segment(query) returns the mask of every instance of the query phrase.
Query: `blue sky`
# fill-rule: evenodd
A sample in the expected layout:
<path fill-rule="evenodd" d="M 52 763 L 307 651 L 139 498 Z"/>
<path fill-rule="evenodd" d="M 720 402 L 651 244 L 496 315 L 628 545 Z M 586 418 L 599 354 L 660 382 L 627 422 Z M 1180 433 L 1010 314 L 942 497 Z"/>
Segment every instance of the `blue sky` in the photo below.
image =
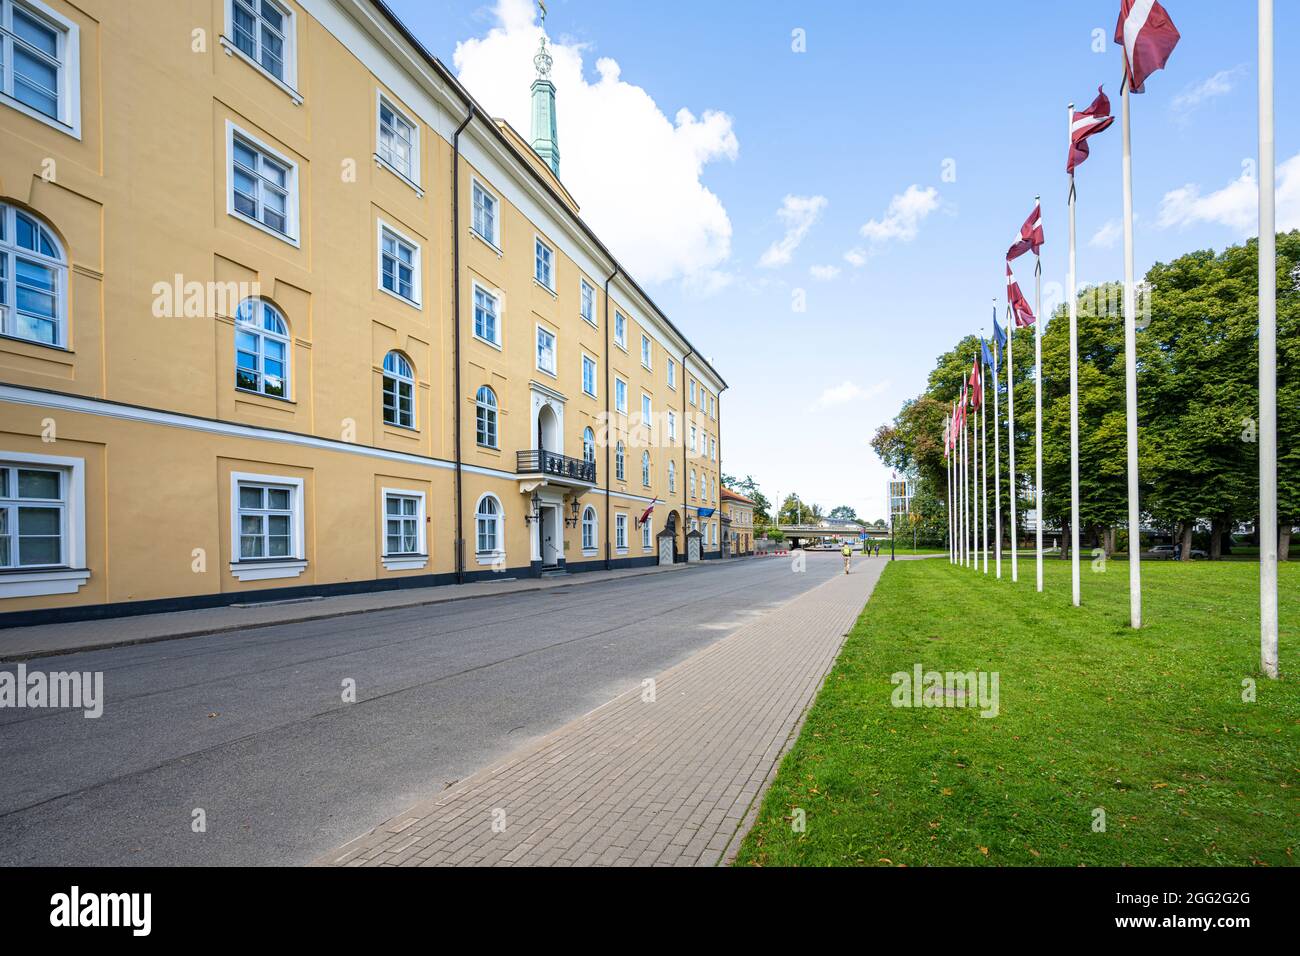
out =
<path fill-rule="evenodd" d="M 680 240 L 698 270 L 655 252 L 673 243 L 602 229 L 613 249 L 732 386 L 723 398 L 724 470 L 754 476 L 768 496 L 795 491 L 827 508 L 848 503 L 869 519 L 885 515 L 885 470 L 866 444 L 875 429 L 922 389 L 936 356 L 965 334 L 988 329 L 992 297 L 1004 295 L 1003 255 L 1038 192 L 1044 197 L 1044 281 L 1064 284 L 1066 255 L 1066 103 L 1088 104 L 1102 82 L 1118 116 L 1121 53 L 1112 40 L 1119 0 L 960 2 L 705 3 L 550 0 L 546 31 L 577 72 L 556 76 L 562 172 L 593 224 L 626 222 L 635 212 L 618 204 L 632 193 L 688 223 Z M 1222 248 L 1254 232 L 1248 167 L 1257 154 L 1255 3 L 1248 0 L 1164 0 L 1183 37 L 1168 64 L 1133 101 L 1137 270 L 1196 248 Z M 539 35 L 520 0 L 495 3 L 388 0 L 399 16 L 496 113 L 525 116 L 531 64 L 518 45 Z M 1077 178 L 1080 282 L 1122 278 L 1119 123 L 1098 137 Z M 1279 227 L 1300 227 L 1300 158 L 1300 124 L 1295 122 L 1300 70 L 1285 52 L 1300 35 L 1300 3 L 1276 4 Z M 601 129 L 642 162 L 604 162 L 591 129 Z M 658 195 L 651 174 L 660 148 L 673 174 Z M 1032 267 L 1022 258 L 1017 277 L 1032 297 Z M 651 106 L 679 130 L 670 143 Z M 794 30 L 804 30 L 806 52 L 791 49 Z M 515 44 L 482 42 L 494 28 Z M 804 291 L 806 311 L 795 311 L 796 289 Z M 1092 50 L 1098 28 L 1105 52 Z"/>

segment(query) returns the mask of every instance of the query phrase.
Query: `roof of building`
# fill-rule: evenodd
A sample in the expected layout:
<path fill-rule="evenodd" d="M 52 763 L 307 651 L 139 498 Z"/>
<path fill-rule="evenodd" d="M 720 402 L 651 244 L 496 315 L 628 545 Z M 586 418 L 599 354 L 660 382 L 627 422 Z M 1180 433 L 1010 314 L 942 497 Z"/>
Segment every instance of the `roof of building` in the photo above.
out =
<path fill-rule="evenodd" d="M 745 496 L 724 487 L 721 489 L 720 496 L 722 500 L 726 500 L 735 501 L 753 506 L 758 506 L 755 501 Z"/>

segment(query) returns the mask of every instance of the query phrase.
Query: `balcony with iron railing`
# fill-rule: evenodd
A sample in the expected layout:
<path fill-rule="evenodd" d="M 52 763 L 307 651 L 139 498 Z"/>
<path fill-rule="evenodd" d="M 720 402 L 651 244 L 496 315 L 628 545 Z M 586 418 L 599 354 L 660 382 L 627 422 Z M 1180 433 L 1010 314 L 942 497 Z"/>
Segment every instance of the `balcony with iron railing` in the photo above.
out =
<path fill-rule="evenodd" d="M 517 452 L 517 475 L 540 475 L 557 483 L 581 486 L 594 486 L 596 482 L 596 462 L 567 456 L 546 449 L 526 449 Z"/>

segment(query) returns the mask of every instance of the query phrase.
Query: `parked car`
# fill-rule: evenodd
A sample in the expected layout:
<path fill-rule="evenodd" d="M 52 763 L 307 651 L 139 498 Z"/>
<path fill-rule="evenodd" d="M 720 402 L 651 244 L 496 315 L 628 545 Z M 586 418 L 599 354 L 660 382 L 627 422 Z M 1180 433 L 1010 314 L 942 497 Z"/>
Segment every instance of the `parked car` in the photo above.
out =
<path fill-rule="evenodd" d="M 1149 556 L 1153 558 L 1168 559 L 1173 560 L 1176 556 L 1176 546 L 1171 544 L 1160 544 L 1152 547 L 1149 552 Z M 1204 559 L 1208 557 L 1207 553 L 1201 549 L 1193 548 L 1189 551 L 1191 559 Z"/>

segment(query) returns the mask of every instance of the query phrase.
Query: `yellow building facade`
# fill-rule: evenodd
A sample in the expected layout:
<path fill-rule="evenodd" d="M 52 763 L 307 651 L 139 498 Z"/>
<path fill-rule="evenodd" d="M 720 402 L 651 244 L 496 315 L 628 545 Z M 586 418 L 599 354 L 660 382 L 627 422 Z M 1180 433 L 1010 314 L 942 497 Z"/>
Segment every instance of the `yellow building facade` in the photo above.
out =
<path fill-rule="evenodd" d="M 1 0 L 5 71 L 0 110 L 0 625 L 654 563 L 719 555 L 720 395 L 727 385 L 587 227 L 559 178 L 515 130 L 489 116 L 384 7 L 367 0 L 76 0 Z"/>

